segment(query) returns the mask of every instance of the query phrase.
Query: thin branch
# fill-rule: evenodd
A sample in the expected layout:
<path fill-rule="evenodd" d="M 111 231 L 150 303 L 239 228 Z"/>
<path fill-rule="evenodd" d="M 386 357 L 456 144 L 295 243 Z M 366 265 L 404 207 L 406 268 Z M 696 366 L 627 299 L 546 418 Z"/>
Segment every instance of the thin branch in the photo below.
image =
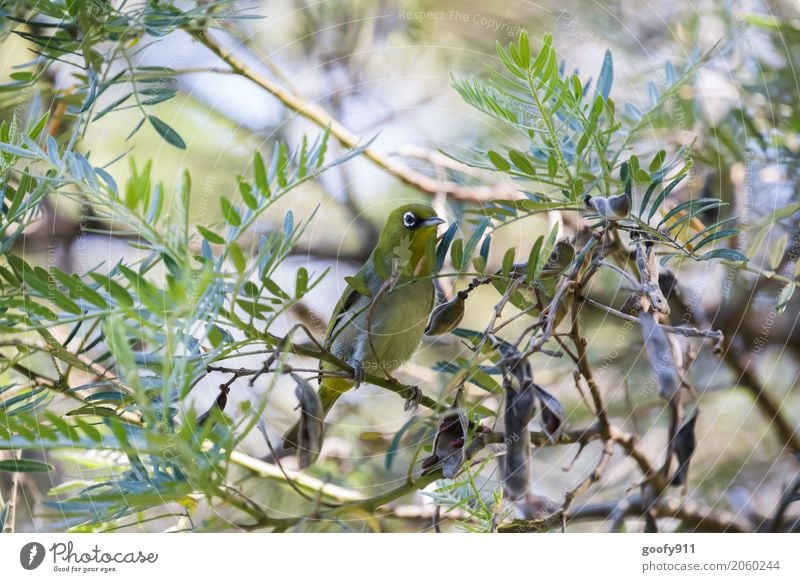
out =
<path fill-rule="evenodd" d="M 267 91 L 282 102 L 285 106 L 311 121 L 320 127 L 327 130 L 345 147 L 352 148 L 363 146 L 366 142 L 335 119 L 322 107 L 308 98 L 279 85 L 250 66 L 246 61 L 227 49 L 208 31 L 196 32 L 194 37 L 232 68 L 233 72 L 248 79 Z M 450 181 L 440 181 L 420 173 L 371 146 L 366 146 L 362 151 L 367 158 L 380 168 L 401 181 L 421 191 L 431 195 L 443 192 L 456 199 L 475 202 L 485 202 L 500 198 L 520 199 L 523 195 L 508 186 L 466 186 Z"/>
<path fill-rule="evenodd" d="M 781 525 L 785 514 L 790 504 L 798 500 L 800 496 L 800 473 L 798 473 L 793 482 L 787 487 L 777 505 L 771 518 L 761 525 L 766 531 L 777 532 L 781 531 Z"/>
<path fill-rule="evenodd" d="M 342 502 L 355 502 L 365 499 L 359 492 L 322 481 L 303 472 L 284 469 L 297 486 L 305 490 L 319 494 L 327 498 Z M 261 477 L 282 482 L 286 479 L 285 473 L 275 465 L 264 462 L 238 451 L 234 450 L 230 456 L 231 462 L 239 466 L 247 469 L 257 474 Z"/>
<path fill-rule="evenodd" d="M 676 499 L 659 499 L 653 507 L 656 517 L 680 520 L 685 528 L 695 532 L 712 532 L 719 533 L 726 532 L 745 533 L 754 531 L 752 523 L 743 520 L 738 516 L 730 512 L 717 510 L 696 502 Z M 621 519 L 627 516 L 642 516 L 643 510 L 641 496 L 637 494 L 622 502 L 615 501 L 587 504 L 576 507 L 570 512 L 567 519 L 571 522 L 583 521 L 612 520 L 612 524 L 621 523 Z M 515 533 L 536 532 L 553 527 L 559 522 L 551 516 L 545 519 L 525 520 L 516 520 L 498 527 L 498 531 L 504 533 Z"/>
<path fill-rule="evenodd" d="M 718 330 L 702 330 L 692 327 L 679 327 L 660 324 L 656 323 L 657 326 L 663 328 L 665 332 L 688 337 L 701 337 L 714 340 L 718 343 L 724 340 L 724 333 Z M 640 321 L 637 317 L 627 314 L 589 298 L 583 298 L 583 301 L 603 311 L 629 321 L 636 322 Z"/>

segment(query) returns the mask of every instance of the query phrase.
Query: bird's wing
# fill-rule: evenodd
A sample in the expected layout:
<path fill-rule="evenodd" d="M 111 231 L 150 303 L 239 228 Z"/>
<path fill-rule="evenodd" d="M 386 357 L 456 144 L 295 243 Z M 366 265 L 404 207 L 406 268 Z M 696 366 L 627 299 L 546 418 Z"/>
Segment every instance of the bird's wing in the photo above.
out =
<path fill-rule="evenodd" d="M 354 288 L 352 284 L 348 283 L 345 288 L 334 310 L 331 315 L 325 337 L 325 346 L 329 348 L 335 338 L 342 330 L 345 326 L 349 325 L 352 318 L 346 316 L 347 314 L 355 304 L 360 296 L 364 296 L 364 293 Z M 361 282 L 364 288 L 369 289 L 371 293 L 375 292 L 369 284 L 370 276 L 368 264 L 365 264 L 356 274 L 353 278 Z"/>

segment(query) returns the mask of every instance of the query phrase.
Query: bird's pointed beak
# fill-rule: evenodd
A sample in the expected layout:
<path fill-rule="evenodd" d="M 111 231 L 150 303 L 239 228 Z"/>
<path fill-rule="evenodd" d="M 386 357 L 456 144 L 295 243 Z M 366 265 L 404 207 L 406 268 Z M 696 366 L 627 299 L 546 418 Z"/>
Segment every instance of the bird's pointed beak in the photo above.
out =
<path fill-rule="evenodd" d="M 446 222 L 444 219 L 435 216 L 425 220 L 420 223 L 420 226 L 425 227 L 435 227 Z"/>

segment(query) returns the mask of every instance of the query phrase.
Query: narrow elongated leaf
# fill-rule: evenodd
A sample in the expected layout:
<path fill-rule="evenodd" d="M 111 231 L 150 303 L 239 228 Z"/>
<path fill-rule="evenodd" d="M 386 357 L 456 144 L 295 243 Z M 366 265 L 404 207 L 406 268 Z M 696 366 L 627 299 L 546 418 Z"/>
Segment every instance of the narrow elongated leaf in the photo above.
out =
<path fill-rule="evenodd" d="M 464 260 L 463 239 L 458 239 L 453 242 L 450 249 L 451 259 L 453 265 L 456 269 L 460 269 Z"/>
<path fill-rule="evenodd" d="M 357 277 L 347 276 L 345 280 L 351 288 L 366 298 L 371 296 L 371 292 L 369 288 L 365 282 L 361 279 Z"/>
<path fill-rule="evenodd" d="M 217 244 L 221 245 L 225 243 L 225 239 L 218 234 L 202 226 L 197 225 L 198 232 L 208 241 L 213 244 Z"/>
<path fill-rule="evenodd" d="M 648 214 L 648 221 L 651 220 L 663 202 L 672 191 L 678 186 L 685 176 L 685 174 L 680 174 L 669 183 L 656 198 L 653 203 Z"/>
<path fill-rule="evenodd" d="M 6 460 L 0 460 L 0 471 L 15 472 L 48 472 L 53 469 L 53 466 L 47 463 L 29 459 L 8 459 Z"/>
<path fill-rule="evenodd" d="M 253 162 L 255 185 L 265 197 L 269 197 L 270 193 L 266 169 L 263 159 L 260 153 L 256 152 L 254 156 Z"/>
<path fill-rule="evenodd" d="M 769 246 L 768 260 L 769 264 L 768 267 L 773 270 L 778 269 L 783 259 L 788 241 L 788 234 L 783 233 L 775 239 Z"/>
<path fill-rule="evenodd" d="M 180 149 L 186 149 L 186 144 L 179 134 L 168 124 L 159 118 L 153 115 L 148 115 L 147 118 L 158 134 L 166 141 L 170 144 Z"/>
<path fill-rule="evenodd" d="M 603 62 L 596 86 L 596 94 L 602 95 L 603 99 L 608 100 L 612 86 L 614 73 L 613 60 L 611 52 L 607 50 L 604 56 Z"/>
<path fill-rule="evenodd" d="M 699 257 L 698 260 L 703 261 L 715 259 L 720 259 L 738 262 L 748 262 L 748 257 L 739 251 L 734 249 L 723 248 L 725 249 L 715 249 Z"/>
<path fill-rule="evenodd" d="M 238 209 L 225 197 L 221 197 L 220 202 L 223 218 L 230 224 L 235 227 L 241 226 L 242 222 Z"/>
<path fill-rule="evenodd" d="M 458 224 L 454 221 L 448 228 L 442 237 L 437 248 L 436 257 L 436 271 L 438 272 L 442 267 L 447 256 L 448 251 L 453 241 L 458 230 Z"/>
<path fill-rule="evenodd" d="M 740 231 L 737 229 L 723 229 L 712 234 L 698 242 L 692 249 L 694 253 L 714 241 L 738 235 Z M 690 240 L 687 244 L 691 244 Z"/>
<path fill-rule="evenodd" d="M 74 297 L 85 300 L 99 308 L 104 309 L 109 306 L 102 296 L 75 276 L 68 275 L 59 270 L 54 268 L 51 272 L 55 279 L 67 288 L 69 293 Z"/>
<path fill-rule="evenodd" d="M 457 268 L 461 269 L 472 256 L 482 236 L 487 228 L 491 223 L 490 218 L 484 218 L 478 225 L 468 241 L 464 247 L 464 253 L 462 262 L 455 265 Z"/>
<path fill-rule="evenodd" d="M 526 274 L 526 278 L 528 282 L 533 282 L 535 278 L 539 261 L 541 251 L 544 241 L 544 236 L 539 236 L 535 242 L 530 252 L 527 265 Z"/>
<path fill-rule="evenodd" d="M 500 154 L 490 149 L 487 153 L 490 162 L 498 169 L 502 171 L 507 171 L 511 169 L 510 163 Z"/>

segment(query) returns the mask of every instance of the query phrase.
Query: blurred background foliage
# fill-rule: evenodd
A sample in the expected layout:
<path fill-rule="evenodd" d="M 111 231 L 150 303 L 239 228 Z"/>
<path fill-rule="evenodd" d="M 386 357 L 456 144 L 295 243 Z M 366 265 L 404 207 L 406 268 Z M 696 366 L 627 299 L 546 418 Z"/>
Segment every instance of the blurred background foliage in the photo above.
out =
<path fill-rule="evenodd" d="M 523 262 L 537 238 L 555 232 L 582 240 L 593 220 L 580 211 L 541 211 L 546 202 L 577 209 L 594 176 L 605 179 L 607 196 L 623 190 L 634 154 L 648 179 L 633 178 L 637 210 L 656 158 L 686 174 L 660 212 L 697 198 L 725 202 L 691 210 L 689 218 L 709 227 L 726 220 L 733 230 L 707 246 L 715 261 L 672 260 L 689 304 L 673 304 L 672 323 L 717 329 L 726 335 L 719 355 L 707 346 L 692 354 L 691 384 L 698 395 L 697 445 L 688 482 L 661 514 L 662 529 L 769 529 L 781 514 L 784 529 L 799 526 L 791 492 L 797 490 L 800 348 L 798 297 L 800 105 L 796 67 L 800 53 L 800 16 L 794 1 L 635 3 L 418 1 L 94 2 L 0 2 L 0 107 L 4 208 L 3 334 L 1 344 L 0 522 L 6 530 L 181 530 L 420 531 L 494 530 L 499 522 L 532 516 L 502 499 L 502 444 L 493 444 L 457 479 L 410 478 L 432 441 L 437 419 L 430 411 L 409 415 L 393 393 L 368 385 L 338 403 L 319 463 L 302 471 L 270 446 L 295 417 L 294 382 L 285 374 L 237 377 L 237 369 L 259 369 L 280 338 L 300 321 L 320 336 L 342 285 L 370 253 L 385 215 L 404 200 L 429 200 L 467 242 L 485 215 L 494 219 L 483 272 L 501 270 L 508 248 Z M 582 94 L 611 91 L 620 128 L 609 122 L 610 167 L 599 153 L 563 184 L 561 171 L 576 162 L 551 158 L 540 137 L 493 106 L 487 84 L 514 76 L 495 48 L 516 41 L 525 30 L 536 58 L 550 32 L 561 79 L 579 71 Z M 659 463 L 670 421 L 663 402 L 648 388 L 651 372 L 640 338 L 624 320 L 586 308 L 583 335 L 609 415 Z M 558 502 L 592 473 L 603 455 L 601 442 L 535 447 L 530 470 L 532 505 Z M 581 492 L 567 531 L 603 531 L 621 526 L 612 509 L 630 495 L 635 459 L 615 453 L 598 483 Z M 439 402 L 453 402 L 453 372 L 440 362 L 464 369 L 470 353 L 454 334 L 427 341 L 397 377 Z M 578 390 L 569 358 L 531 356 L 537 382 L 558 398 L 569 428 L 590 426 L 596 418 Z M 21 273 L 34 297 L 58 286 L 58 324 L 43 332 L 32 321 L 50 314 L 16 301 L 22 292 Z M 483 330 L 500 296 L 490 285 L 471 293 L 462 327 Z M 615 273 L 603 271 L 585 292 L 594 301 L 620 308 L 626 296 Z M 449 297 L 472 280 L 469 252 L 461 276 L 440 279 L 441 292 Z M 487 410 L 502 410 L 502 396 L 472 386 L 466 396 Z M 439 183 L 468 188 L 419 188 L 400 178 L 395 165 Z M 349 144 L 312 110 L 315 105 L 362 140 Z M 89 288 L 73 282 L 68 274 L 93 271 Z M 249 321 L 226 304 L 226 296 L 247 314 L 271 304 Z M 566 121 L 555 131 L 569 154 L 569 129 Z M 511 151 L 525 151 L 535 171 L 516 163 Z M 531 194 L 503 218 L 519 188 Z M 232 55 L 248 70 L 233 70 L 219 56 Z M 389 162 L 376 164 L 362 148 L 381 152 Z M 102 384 L 110 369 L 126 388 Z M 27 171 L 25 206 L 14 205 Z M 720 519 L 697 521 L 706 509 Z M 313 357 L 291 365 L 315 367 Z"/>

